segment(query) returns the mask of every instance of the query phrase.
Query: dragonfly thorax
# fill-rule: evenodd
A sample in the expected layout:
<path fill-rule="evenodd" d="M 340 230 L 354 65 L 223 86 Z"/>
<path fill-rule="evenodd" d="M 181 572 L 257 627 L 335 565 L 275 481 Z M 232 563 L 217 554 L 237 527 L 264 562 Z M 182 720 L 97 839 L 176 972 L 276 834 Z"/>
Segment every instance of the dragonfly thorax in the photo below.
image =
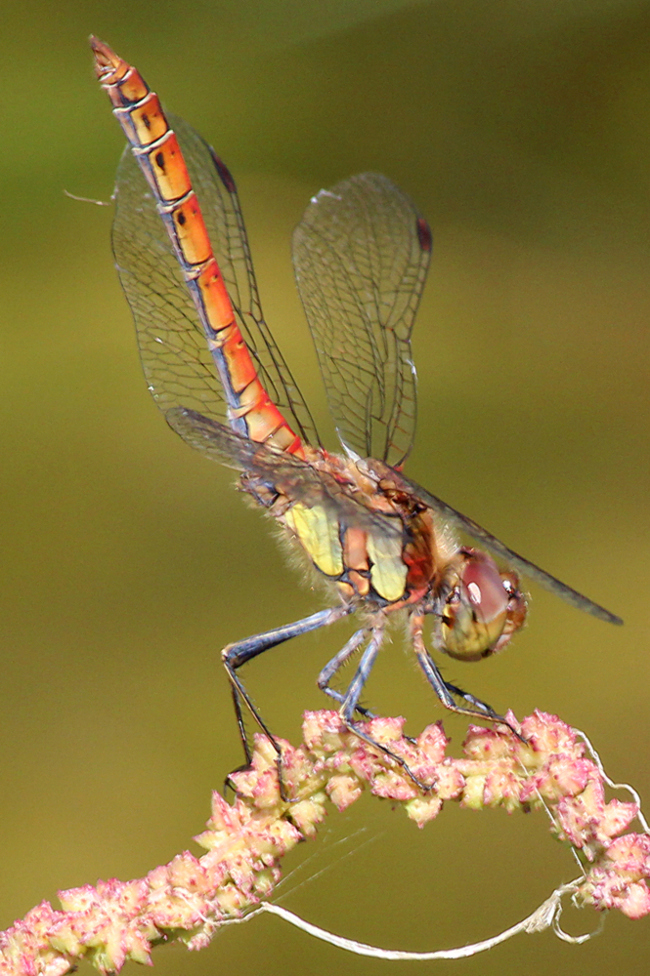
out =
<path fill-rule="evenodd" d="M 278 479 L 272 486 L 248 475 L 244 476 L 243 485 L 288 531 L 318 570 L 336 584 L 343 601 L 364 604 L 369 608 L 396 609 L 423 600 L 440 575 L 439 567 L 446 564 L 449 555 L 438 550 L 432 512 L 402 486 L 397 473 L 378 462 L 359 461 L 313 449 L 307 449 L 305 459 L 314 476 L 297 479 Z"/>

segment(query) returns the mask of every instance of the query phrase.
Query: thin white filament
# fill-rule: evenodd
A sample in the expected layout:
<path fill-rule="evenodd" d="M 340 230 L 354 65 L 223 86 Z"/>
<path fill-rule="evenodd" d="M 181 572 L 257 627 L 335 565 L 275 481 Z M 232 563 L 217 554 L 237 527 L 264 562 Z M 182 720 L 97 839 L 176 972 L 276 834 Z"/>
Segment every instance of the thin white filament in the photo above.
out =
<path fill-rule="evenodd" d="M 264 902 L 241 921 L 246 921 L 255 915 L 264 912 L 274 914 L 311 935 L 334 946 L 359 955 L 394 961 L 419 961 L 466 958 L 487 950 L 521 933 L 540 932 L 552 926 L 559 938 L 575 944 L 581 944 L 590 939 L 596 933 L 590 933 L 575 937 L 569 935 L 563 931 L 559 925 L 562 908 L 561 900 L 564 895 L 575 891 L 577 882 L 573 881 L 557 888 L 535 911 L 515 925 L 488 939 L 468 945 L 451 949 L 420 952 L 385 949 L 336 935 L 306 921 L 295 914 L 280 906 Z"/>

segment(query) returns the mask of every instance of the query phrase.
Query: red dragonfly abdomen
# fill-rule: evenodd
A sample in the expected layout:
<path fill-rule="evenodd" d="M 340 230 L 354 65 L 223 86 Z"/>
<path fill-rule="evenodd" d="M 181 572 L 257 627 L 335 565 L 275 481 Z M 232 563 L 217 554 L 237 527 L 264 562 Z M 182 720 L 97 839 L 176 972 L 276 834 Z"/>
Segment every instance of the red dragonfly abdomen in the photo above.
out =
<path fill-rule="evenodd" d="M 264 388 L 235 318 L 234 312 L 177 139 L 166 118 L 157 95 L 148 86 L 137 71 L 98 39 L 90 40 L 96 59 L 96 73 L 101 84 L 108 93 L 113 109 L 156 200 L 159 213 L 166 227 L 187 285 L 199 315 L 227 399 L 229 419 L 233 429 L 255 441 L 267 443 L 284 451 L 302 456 L 302 443 Z M 234 188 L 232 177 L 223 163 L 215 158 L 218 175 L 228 190 Z"/>

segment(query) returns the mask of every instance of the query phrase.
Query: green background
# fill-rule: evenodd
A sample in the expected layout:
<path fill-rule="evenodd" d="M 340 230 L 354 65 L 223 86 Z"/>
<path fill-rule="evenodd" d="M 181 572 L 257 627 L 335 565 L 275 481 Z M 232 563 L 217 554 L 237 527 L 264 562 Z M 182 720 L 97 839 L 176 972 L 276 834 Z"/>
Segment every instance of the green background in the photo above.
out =
<path fill-rule="evenodd" d="M 650 4 L 619 0 L 452 0 L 417 5 L 385 0 L 268 0 L 120 5 L 65 2 L 5 4 L 0 38 L 2 217 L 0 272 L 1 606 L 0 927 L 60 889 L 106 877 L 135 878 L 187 847 L 209 814 L 210 791 L 241 758 L 218 652 L 225 643 L 311 612 L 322 604 L 287 565 L 266 525 L 231 489 L 232 475 L 194 454 L 169 431 L 144 388 L 129 314 L 114 272 L 109 244 L 110 210 L 68 199 L 62 191 L 107 201 L 123 139 L 93 76 L 85 37 L 94 31 L 138 67 L 163 100 L 214 144 L 238 179 L 266 314 L 319 420 L 326 416 L 323 393 L 292 278 L 289 233 L 313 192 L 364 168 L 385 172 L 411 195 L 434 227 L 434 261 L 415 333 L 421 413 L 409 474 L 490 528 L 516 549 L 626 618 L 624 629 L 608 628 L 533 587 L 530 625 L 501 657 L 478 666 L 447 663 L 445 673 L 500 709 L 553 711 L 591 735 L 610 774 L 648 794 L 648 321 L 650 313 Z M 464 812 L 450 807 L 421 833 L 388 805 L 366 798 L 344 816 L 330 814 L 326 837 L 291 855 L 285 868 L 316 858 L 286 884 L 286 906 L 339 933 L 394 948 L 439 949 L 487 937 L 524 916 L 575 870 L 570 853 L 551 840 L 544 817 Z M 159 948 L 154 959 L 159 973 L 393 973 L 404 966 L 350 957 L 268 917 L 226 931 L 202 954 Z M 419 964 L 418 973 L 648 973 L 648 924 L 611 915 L 601 937 L 579 949 L 547 934 L 519 939 L 471 962 Z M 301 709 L 326 704 L 313 683 L 318 669 L 343 641 L 344 625 L 268 655 L 248 669 L 248 682 L 273 730 L 297 740 Z M 380 712 L 408 715 L 411 732 L 442 714 L 398 639 L 381 654 L 367 697 Z M 586 912 L 565 919 L 575 933 L 596 927 L 597 917 Z M 467 723 L 443 716 L 457 751 Z"/>

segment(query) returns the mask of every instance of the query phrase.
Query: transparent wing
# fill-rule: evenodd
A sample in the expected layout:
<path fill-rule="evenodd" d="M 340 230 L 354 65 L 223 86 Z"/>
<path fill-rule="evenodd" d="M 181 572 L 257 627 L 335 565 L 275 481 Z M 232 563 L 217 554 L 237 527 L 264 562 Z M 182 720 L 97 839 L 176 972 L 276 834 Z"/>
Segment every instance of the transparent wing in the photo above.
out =
<path fill-rule="evenodd" d="M 411 354 L 410 337 L 432 250 L 429 226 L 405 194 L 381 174 L 364 173 L 344 181 L 313 198 L 293 236 L 293 258 L 298 287 L 315 344 L 333 418 L 343 445 L 360 457 L 377 457 L 396 467 L 404 461 L 412 445 L 416 418 L 416 377 Z"/>
<path fill-rule="evenodd" d="M 187 442 L 210 458 L 262 481 L 267 487 L 280 491 L 292 501 L 300 501 L 309 506 L 322 505 L 333 519 L 344 525 L 365 528 L 392 540 L 402 540 L 402 521 L 398 515 L 390 516 L 371 511 L 345 491 L 333 476 L 322 470 L 318 470 L 306 461 L 265 444 L 250 440 L 227 426 L 186 408 L 174 408 L 165 415 L 169 425 Z"/>
<path fill-rule="evenodd" d="M 399 475 L 407 487 L 423 502 L 437 512 L 457 529 L 466 533 L 495 555 L 505 560 L 511 567 L 556 595 L 574 607 L 609 623 L 621 625 L 623 620 L 553 576 L 509 548 L 498 539 L 471 519 L 458 511 L 405 476 Z"/>
<path fill-rule="evenodd" d="M 113 248 L 120 280 L 135 319 L 141 359 L 149 389 L 163 412 L 175 406 L 187 406 L 216 419 L 226 419 L 226 408 L 216 371 L 198 318 L 149 188 L 128 147 L 120 160 L 116 182 L 116 212 L 113 227 Z M 319 442 L 311 415 L 264 321 L 246 234 L 235 185 L 228 170 L 198 134 L 180 118 L 168 116 L 179 141 L 223 277 L 241 329 L 268 394 L 305 441 Z"/>

